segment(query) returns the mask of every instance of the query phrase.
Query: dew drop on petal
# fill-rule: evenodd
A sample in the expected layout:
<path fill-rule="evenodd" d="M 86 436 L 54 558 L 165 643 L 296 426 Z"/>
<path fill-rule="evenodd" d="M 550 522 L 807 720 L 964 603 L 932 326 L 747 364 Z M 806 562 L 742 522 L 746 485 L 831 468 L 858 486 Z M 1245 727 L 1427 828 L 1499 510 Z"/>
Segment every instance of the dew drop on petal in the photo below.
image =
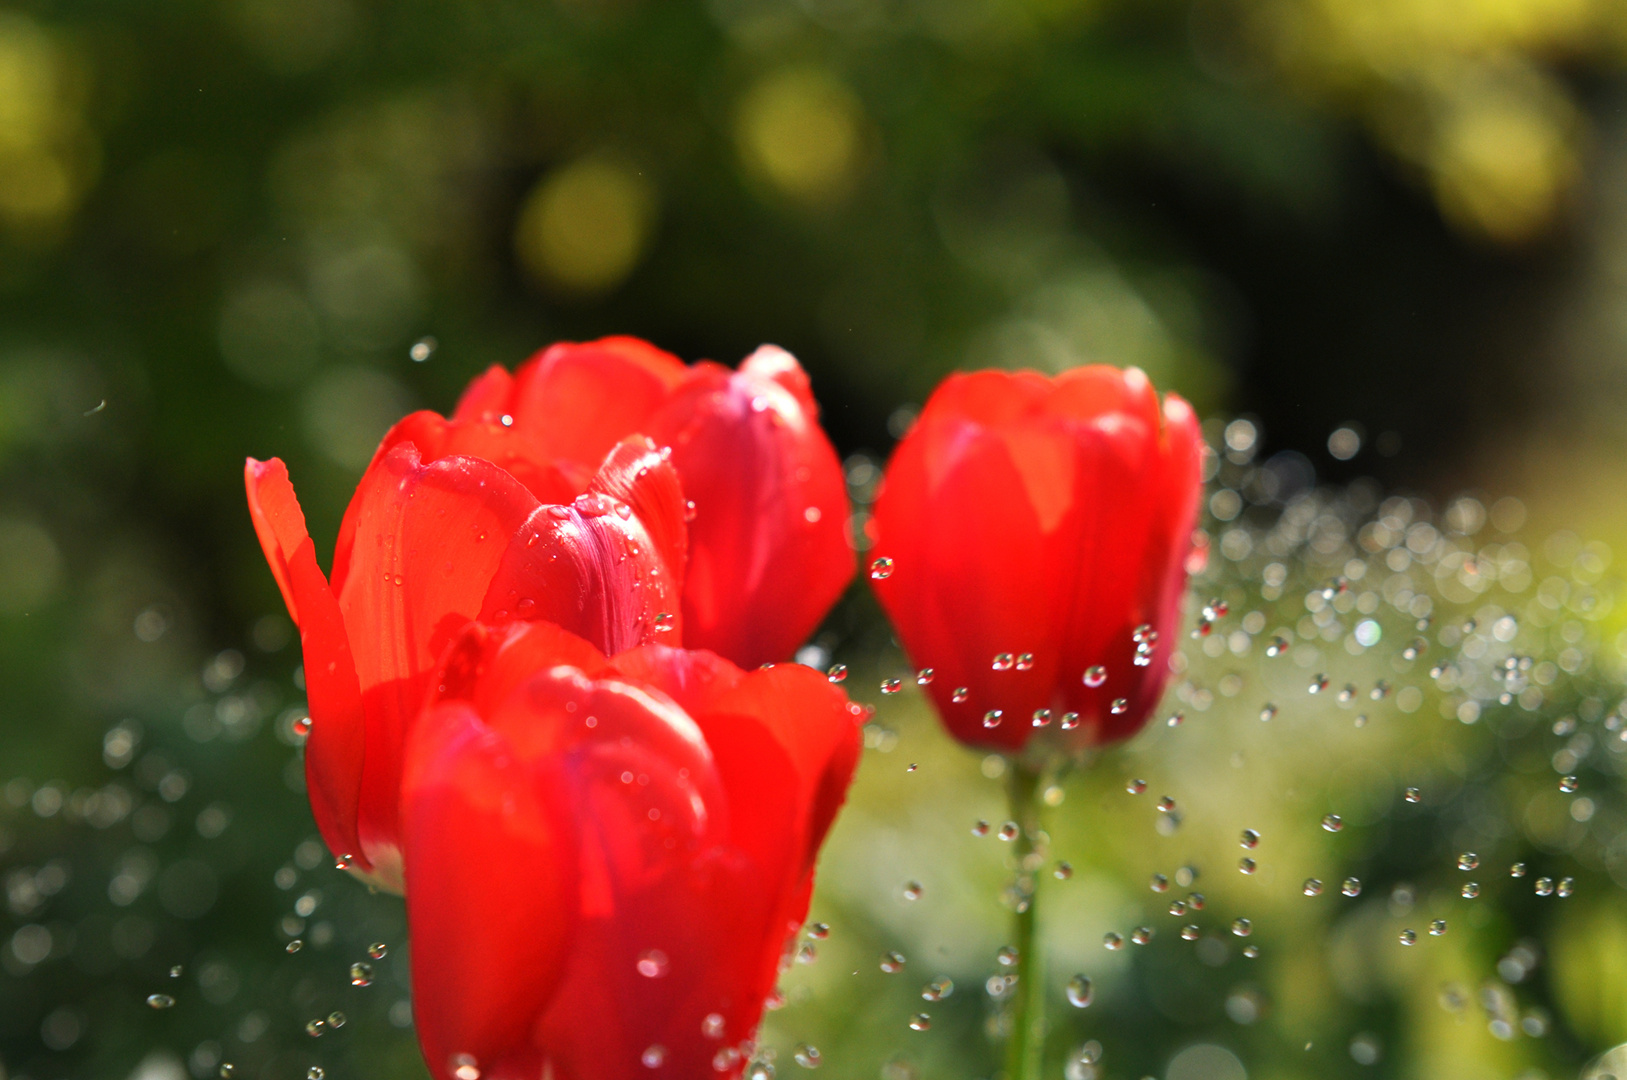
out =
<path fill-rule="evenodd" d="M 669 964 L 668 957 L 661 949 L 649 949 L 639 954 L 635 966 L 639 974 L 647 978 L 658 978 L 664 976 L 667 972 Z"/>
<path fill-rule="evenodd" d="M 1089 978 L 1081 974 L 1077 974 L 1068 981 L 1066 988 L 1066 996 L 1070 1004 L 1077 1008 L 1085 1008 L 1091 1005 L 1093 998 L 1093 984 Z"/>
<path fill-rule="evenodd" d="M 1003 672 L 1011 670 L 1015 663 L 1015 658 L 1013 654 L 1009 653 L 1001 653 L 995 655 L 992 661 L 992 670 L 996 672 Z"/>
<path fill-rule="evenodd" d="M 702 1022 L 702 1033 L 704 1037 L 715 1040 L 721 1038 L 725 1031 L 725 1018 L 719 1013 L 714 1012 L 706 1015 Z"/>
<path fill-rule="evenodd" d="M 955 703 L 963 703 L 969 699 L 969 689 L 966 687 L 958 687 L 952 693 L 952 701 Z"/>
<path fill-rule="evenodd" d="M 1124 698 L 1117 698 L 1112 701 L 1110 708 L 1110 712 L 1114 715 L 1121 715 L 1128 711 L 1128 701 Z"/>
<path fill-rule="evenodd" d="M 1190 924 L 1183 927 L 1180 933 L 1181 938 L 1186 941 L 1195 941 L 1201 934 L 1201 928 L 1194 924 Z"/>
<path fill-rule="evenodd" d="M 1060 727 L 1064 730 L 1074 730 L 1080 725 L 1080 716 L 1078 712 L 1069 711 L 1063 713 L 1061 718 Z"/>
<path fill-rule="evenodd" d="M 646 1068 L 655 1069 L 660 1067 L 665 1063 L 667 1050 L 659 1044 L 653 1044 L 644 1049 L 640 1057 L 640 1061 Z"/>
<path fill-rule="evenodd" d="M 1048 726 L 1051 722 L 1052 718 L 1052 710 L 1045 708 L 1035 709 L 1032 715 L 1032 726 L 1036 728 L 1040 728 Z"/>
<path fill-rule="evenodd" d="M 1094 665 L 1087 668 L 1084 673 L 1082 679 L 1084 685 L 1090 688 L 1096 688 L 1102 686 L 1107 680 L 1107 669 L 1101 665 Z"/>
<path fill-rule="evenodd" d="M 983 726 L 987 729 L 992 729 L 997 727 L 1001 724 L 1003 717 L 1003 710 L 999 709 L 992 709 L 985 713 L 983 719 Z"/>
<path fill-rule="evenodd" d="M 1035 657 L 1033 653 L 1019 653 L 1016 659 L 1016 670 L 1020 672 L 1028 671 L 1032 669 L 1035 662 Z"/>

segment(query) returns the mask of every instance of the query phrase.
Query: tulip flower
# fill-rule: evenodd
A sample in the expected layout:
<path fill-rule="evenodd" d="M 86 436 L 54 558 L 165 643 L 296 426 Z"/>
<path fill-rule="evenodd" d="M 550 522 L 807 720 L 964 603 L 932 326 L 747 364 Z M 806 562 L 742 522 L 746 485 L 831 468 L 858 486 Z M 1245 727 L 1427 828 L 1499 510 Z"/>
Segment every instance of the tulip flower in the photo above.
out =
<path fill-rule="evenodd" d="M 311 726 L 304 752 L 312 811 L 324 839 L 343 865 L 395 892 L 401 889 L 399 783 L 405 734 L 425 698 L 431 671 L 447 646 L 471 620 L 547 619 L 612 652 L 659 639 L 681 640 L 680 596 L 685 538 L 679 481 L 665 454 L 641 438 L 614 445 L 582 496 L 546 506 L 510 473 L 485 459 L 452 452 L 430 459 L 414 442 L 398 440 L 382 448 L 364 476 L 342 524 L 330 580 L 323 577 L 284 463 L 247 461 L 245 477 L 253 524 L 302 641 Z"/>
<path fill-rule="evenodd" d="M 1051 378 L 1032 372 L 985 371 L 952 376 L 939 387 L 893 455 L 875 509 L 876 539 L 871 584 L 914 664 L 934 669 L 929 691 L 947 728 L 958 740 L 976 746 L 1017 753 L 1034 740 L 1071 750 L 1126 737 L 1138 730 L 1156 703 L 1168 674 L 1201 485 L 1202 438 L 1190 405 L 1171 393 L 1161 404 L 1147 377 L 1138 370 L 1089 365 Z"/>
<path fill-rule="evenodd" d="M 841 464 L 818 422 L 818 407 L 803 369 L 789 353 L 770 345 L 760 348 L 733 371 L 705 360 L 692 366 L 636 338 L 615 337 L 584 344 L 560 343 L 541 351 L 513 374 L 494 366 L 470 385 L 450 420 L 425 411 L 406 418 L 386 437 L 384 446 L 412 440 L 429 460 L 443 453 L 475 454 L 502 466 L 546 502 L 565 502 L 582 490 L 598 461 L 620 439 L 639 432 L 670 448 L 690 509 L 689 570 L 682 592 L 688 645 L 718 652 L 744 667 L 788 658 L 828 612 L 852 576 L 853 560 L 845 535 L 848 507 Z"/>
<path fill-rule="evenodd" d="M 859 710 L 820 674 L 794 663 L 744 672 L 717 655 L 648 644 L 608 659 L 591 644 L 547 622 L 468 627 L 446 654 L 429 702 L 409 737 L 402 794 L 415 1025 L 431 1074 L 440 1080 L 494 1080 L 551 1075 L 566 1080 L 629 1080 L 654 1074 L 688 1078 L 739 1075 L 783 955 L 806 914 L 816 854 L 844 797 L 859 754 Z"/>

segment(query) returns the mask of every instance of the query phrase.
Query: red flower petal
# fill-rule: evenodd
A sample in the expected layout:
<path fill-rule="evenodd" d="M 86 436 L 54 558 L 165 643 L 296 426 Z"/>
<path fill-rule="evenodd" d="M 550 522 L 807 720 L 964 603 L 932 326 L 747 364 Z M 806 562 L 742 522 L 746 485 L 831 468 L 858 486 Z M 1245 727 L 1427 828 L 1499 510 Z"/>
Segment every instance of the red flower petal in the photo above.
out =
<path fill-rule="evenodd" d="M 853 557 L 845 538 L 848 507 L 841 465 L 819 424 L 799 366 L 785 351 L 764 346 L 735 373 L 711 363 L 698 363 L 646 430 L 658 442 L 670 445 L 684 488 L 696 511 L 689 527 L 689 565 L 684 591 L 687 645 L 716 651 L 746 668 L 788 657 L 826 614 L 853 575 Z"/>
<path fill-rule="evenodd" d="M 335 854 L 351 854 L 359 871 L 371 871 L 357 835 L 357 812 L 363 769 L 365 727 L 360 689 L 350 644 L 338 604 L 318 566 L 303 516 L 284 464 L 276 458 L 264 463 L 249 458 L 244 469 L 251 516 L 263 548 L 299 629 L 306 663 L 305 680 L 312 725 L 305 747 L 305 768 L 313 815 L 324 840 Z"/>
<path fill-rule="evenodd" d="M 534 1077 L 541 1074 L 541 1056 L 530 1037 L 533 1024 L 553 996 L 575 933 L 578 893 L 574 817 L 562 798 L 556 760 L 523 754 L 504 734 L 487 726 L 467 704 L 448 704 L 427 712 L 412 735 L 402 786 L 404 840 L 410 856 L 406 871 L 415 1021 L 425 1057 L 435 1077 L 468 1080 L 470 1067 L 485 1077 Z"/>
<path fill-rule="evenodd" d="M 543 351 L 516 371 L 509 411 L 516 427 L 534 438 L 546 456 L 594 463 L 603 459 L 618 441 L 630 434 L 646 430 L 646 422 L 687 371 L 681 360 L 634 337 L 611 337 L 588 343 L 557 343 Z"/>

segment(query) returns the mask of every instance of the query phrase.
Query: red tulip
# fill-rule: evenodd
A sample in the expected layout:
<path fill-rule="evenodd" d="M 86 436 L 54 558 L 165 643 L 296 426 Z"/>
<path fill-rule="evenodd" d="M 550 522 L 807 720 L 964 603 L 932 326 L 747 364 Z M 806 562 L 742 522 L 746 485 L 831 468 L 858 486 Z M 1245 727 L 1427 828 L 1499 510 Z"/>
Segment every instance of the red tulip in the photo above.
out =
<path fill-rule="evenodd" d="M 430 673 L 446 647 L 471 620 L 548 619 L 611 652 L 661 638 L 681 639 L 680 597 L 685 539 L 679 481 L 664 454 L 642 439 L 615 445 L 583 495 L 566 504 L 545 505 L 509 473 L 486 460 L 453 452 L 432 459 L 413 442 L 397 440 L 383 447 L 364 476 L 342 525 L 331 582 L 323 578 L 284 464 L 248 460 L 244 475 L 255 529 L 301 636 L 312 725 L 304 753 L 313 814 L 330 849 L 359 872 L 396 891 L 401 890 L 399 792 L 403 740 L 428 690 Z"/>
<path fill-rule="evenodd" d="M 929 691 L 949 731 L 964 743 L 1015 752 L 1034 739 L 1071 749 L 1123 738 L 1140 729 L 1167 679 L 1200 492 L 1203 445 L 1191 406 L 1171 393 L 1161 404 L 1143 372 L 1091 365 L 1050 378 L 1031 372 L 988 371 L 952 376 L 939 387 L 893 455 L 875 511 L 876 540 L 871 584 L 914 663 L 934 669 Z"/>
<path fill-rule="evenodd" d="M 848 508 L 841 465 L 822 429 L 806 375 L 789 352 L 765 345 L 733 372 L 706 360 L 690 366 L 638 339 L 618 337 L 585 344 L 558 343 L 539 353 L 512 375 L 496 366 L 471 384 L 450 420 L 424 411 L 402 421 L 385 439 L 385 448 L 407 439 L 418 445 L 428 461 L 443 453 L 470 453 L 497 463 L 523 482 L 543 501 L 563 502 L 581 491 L 597 462 L 621 438 L 640 432 L 669 447 L 693 512 L 689 528 L 689 570 L 682 593 L 688 645 L 713 650 L 746 667 L 787 658 L 828 612 L 852 576 L 853 560 L 845 536 Z"/>
<path fill-rule="evenodd" d="M 859 753 L 858 710 L 821 675 L 797 664 L 743 671 L 713 654 L 646 645 L 608 660 L 590 644 L 546 622 L 490 629 L 472 625 L 447 654 L 430 703 L 410 737 L 402 793 L 415 1023 L 430 1071 L 440 1080 L 504 1080 L 551 1075 L 567 1080 L 628 1080 L 653 1074 L 687 1078 L 739 1075 L 787 944 L 805 916 L 817 851 L 845 794 Z"/>

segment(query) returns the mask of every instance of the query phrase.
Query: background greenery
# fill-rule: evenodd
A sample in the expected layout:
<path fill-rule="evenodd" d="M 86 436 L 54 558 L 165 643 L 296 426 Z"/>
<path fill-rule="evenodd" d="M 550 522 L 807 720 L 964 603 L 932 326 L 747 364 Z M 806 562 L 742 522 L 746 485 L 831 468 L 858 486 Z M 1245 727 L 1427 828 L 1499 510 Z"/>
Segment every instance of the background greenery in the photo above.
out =
<path fill-rule="evenodd" d="M 415 1074 L 399 906 L 328 870 L 298 790 L 296 651 L 242 509 L 241 458 L 282 455 L 324 548 L 377 435 L 408 407 L 448 408 L 466 379 L 556 339 L 636 332 L 686 356 L 735 360 L 766 339 L 793 349 L 810 369 L 861 510 L 895 434 L 942 373 L 968 365 L 1138 364 L 1210 415 L 1252 415 L 1263 435 L 1231 447 L 1217 485 L 1209 592 L 1232 598 L 1219 636 L 1182 641 L 1192 665 L 1170 700 L 1191 722 L 1162 728 L 1059 784 L 1051 839 L 1077 875 L 1044 884 L 1058 1010 L 1049 1074 L 1092 1038 L 1104 1056 L 1069 1073 L 1130 1077 L 1565 1076 L 1627 1034 L 1627 948 L 1611 721 L 1621 690 L 1608 551 L 1574 538 L 1627 541 L 1620 460 L 1627 318 L 1627 127 L 1621 71 L 1627 12 L 1609 0 L 897 0 L 225 1 L 42 0 L 0 8 L 0 870 L 0 1067 L 16 1078 L 238 1076 Z M 805 1040 L 843 1077 L 987 1076 L 1004 869 L 998 840 L 969 835 L 975 816 L 1000 822 L 998 766 L 944 742 L 912 692 L 884 700 L 869 690 L 905 663 L 857 591 L 818 641 L 880 709 L 855 798 L 831 846 L 815 911 L 833 927 L 814 964 L 795 967 L 768 1032 L 783 1072 Z M 1187 944 L 1144 880 L 1188 865 L 1213 903 Z M 1552 675 L 1529 709 L 1487 678 L 1510 655 Z M 1480 521 L 1376 494 L 1405 487 L 1443 505 L 1460 487 L 1486 488 Z M 1395 684 L 1358 730 L 1338 688 Z M 1374 576 L 1316 609 L 1314 595 L 1354 559 Z M 1457 899 L 1459 850 L 1483 855 L 1481 900 Z M 1242 827 L 1265 833 L 1258 876 L 1233 871 Z M 1059 997 L 1074 969 L 1097 980 L 1097 1003 L 1074 1012 Z M 1106 952 L 1100 938 L 1145 922 L 1159 931 L 1147 947 Z M 1538 899 L 1527 886 L 1540 875 L 1577 877 L 1575 897 Z M 388 945 L 372 987 L 348 985 L 371 942 Z M 1346 648 L 1359 613 L 1383 623 L 1382 646 Z M 1254 919 L 1257 962 L 1225 930 L 1236 916 Z M 1151 801 L 1167 791 L 1184 823 L 1165 836 Z M 954 996 L 927 1004 L 918 988 L 937 974 L 955 979 Z M 303 1027 L 338 1010 L 349 1022 L 312 1041 Z M 1271 662 L 1260 651 L 1280 625 L 1294 650 Z M 1442 649 L 1474 677 L 1428 675 Z M 1553 785 L 1578 771 L 1591 812 Z M 1436 650 L 1410 662 L 1398 653 L 1416 632 Z M 1304 693 L 1326 662 L 1332 698 Z M 909 959 L 895 977 L 876 965 L 893 948 Z M 1351 824 L 1335 836 L 1316 824 L 1333 809 Z M 1361 898 L 1336 895 L 1347 873 L 1364 878 Z M 1519 637 L 1486 636 L 1510 612 Z M 1429 939 L 1425 909 L 1452 929 Z"/>

